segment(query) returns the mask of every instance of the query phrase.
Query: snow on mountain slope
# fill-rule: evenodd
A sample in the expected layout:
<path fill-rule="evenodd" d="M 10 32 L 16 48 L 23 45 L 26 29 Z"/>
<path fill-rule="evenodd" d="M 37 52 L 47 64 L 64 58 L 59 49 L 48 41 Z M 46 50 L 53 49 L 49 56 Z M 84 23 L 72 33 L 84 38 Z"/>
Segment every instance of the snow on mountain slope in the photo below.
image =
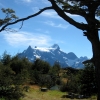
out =
<path fill-rule="evenodd" d="M 66 53 L 61 50 L 60 49 L 59 45 L 55 44 L 50 47 L 46 48 L 36 47 L 36 46 L 33 48 L 30 46 L 25 50 L 21 53 L 18 54 L 19 57 L 25 57 L 29 59 L 29 61 L 33 62 L 34 60 L 38 58 L 48 62 L 52 65 L 53 65 L 55 61 L 58 61 L 60 63 L 61 67 L 65 67 L 70 66 L 76 68 L 82 68 L 83 66 L 82 62 L 88 59 L 85 55 L 85 57 L 81 57 L 79 58 L 72 52 Z"/>

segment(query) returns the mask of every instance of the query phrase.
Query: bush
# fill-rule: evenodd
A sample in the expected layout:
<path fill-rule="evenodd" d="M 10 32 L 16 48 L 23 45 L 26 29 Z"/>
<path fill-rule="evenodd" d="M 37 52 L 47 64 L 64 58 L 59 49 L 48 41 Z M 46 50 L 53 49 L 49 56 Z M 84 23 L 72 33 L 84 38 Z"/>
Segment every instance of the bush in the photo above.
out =
<path fill-rule="evenodd" d="M 66 92 L 67 90 L 67 85 L 65 83 L 62 83 L 61 87 L 60 85 L 60 91 L 62 92 Z"/>

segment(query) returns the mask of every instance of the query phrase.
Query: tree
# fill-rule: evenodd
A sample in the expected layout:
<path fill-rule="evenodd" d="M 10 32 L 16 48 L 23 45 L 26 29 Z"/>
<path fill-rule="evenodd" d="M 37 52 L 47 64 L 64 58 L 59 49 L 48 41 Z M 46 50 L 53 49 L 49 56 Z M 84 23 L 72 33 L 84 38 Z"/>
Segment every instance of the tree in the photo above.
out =
<path fill-rule="evenodd" d="M 98 93 L 97 100 L 100 100 L 100 43 L 99 36 L 98 32 L 100 28 L 100 23 L 99 19 L 100 13 L 100 1 L 98 0 L 48 0 L 51 4 L 53 6 L 49 7 L 46 7 L 42 9 L 38 12 L 35 14 L 29 16 L 25 18 L 19 19 L 12 22 L 8 22 L 2 25 L 1 30 L 0 28 L 0 32 L 6 29 L 7 26 L 14 24 L 18 22 L 22 21 L 22 22 L 37 15 L 38 15 L 45 10 L 52 9 L 54 9 L 60 17 L 61 17 L 66 21 L 70 23 L 70 24 L 83 31 L 84 37 L 85 35 L 90 42 L 92 46 L 93 56 L 91 59 L 86 62 L 83 63 L 92 62 L 94 64 L 96 73 L 97 85 L 98 90 L 97 91 Z M 65 13 L 67 13 L 74 14 L 82 16 L 86 21 L 88 23 L 84 24 L 86 23 L 81 23 L 77 22 Z M 96 18 L 97 17 L 99 18 Z M 2 23 L 2 20 L 1 21 Z"/>
<path fill-rule="evenodd" d="M 15 78 L 15 83 L 19 84 L 23 84 L 28 81 L 30 74 L 31 63 L 25 58 L 21 58 L 21 59 L 17 57 L 19 56 L 14 56 L 13 58 L 12 56 L 12 59 L 10 63 L 10 68 L 14 71 L 15 75 L 14 74 Z"/>
<path fill-rule="evenodd" d="M 9 67 L 11 66 L 6 65 L 8 66 L 1 64 L 3 65 L 0 65 L 0 100 L 1 100 L 1 98 L 4 98 L 4 100 L 19 100 L 22 96 L 23 98 L 23 92 L 21 88 L 21 83 L 19 86 L 15 81 L 15 75 L 14 71 Z M 18 79 L 17 81 L 19 81 Z"/>
<path fill-rule="evenodd" d="M 6 51 L 5 51 L 2 56 L 1 61 L 3 65 L 5 65 L 9 64 L 11 60 L 11 56 L 8 54 L 7 53 Z"/>
<path fill-rule="evenodd" d="M 70 67 L 66 68 L 67 72 L 66 73 L 67 78 L 66 91 L 75 93 L 79 93 L 79 92 L 80 88 L 79 90 L 80 81 L 79 77 L 81 74 L 80 73 L 81 69 L 77 69 Z"/>
<path fill-rule="evenodd" d="M 95 77 L 95 69 L 93 64 L 86 64 L 85 68 L 81 71 L 79 78 L 80 88 L 80 93 L 86 95 L 91 96 L 92 94 L 96 94 L 97 93 L 97 89 Z"/>
<path fill-rule="evenodd" d="M 52 70 L 56 75 L 57 73 L 58 78 L 59 77 L 59 73 L 61 68 L 59 62 L 55 62 L 52 68 Z"/>
<path fill-rule="evenodd" d="M 46 77 L 50 69 L 50 64 L 47 62 L 40 59 L 36 59 L 33 64 L 31 70 L 31 78 L 34 83 L 43 84 L 46 82 L 47 78 L 48 77 Z"/>
<path fill-rule="evenodd" d="M 33 66 L 32 67 L 33 71 L 34 69 L 38 71 L 42 74 L 47 74 L 48 73 L 50 68 L 50 64 L 47 62 L 40 59 L 36 59 L 34 62 Z"/>

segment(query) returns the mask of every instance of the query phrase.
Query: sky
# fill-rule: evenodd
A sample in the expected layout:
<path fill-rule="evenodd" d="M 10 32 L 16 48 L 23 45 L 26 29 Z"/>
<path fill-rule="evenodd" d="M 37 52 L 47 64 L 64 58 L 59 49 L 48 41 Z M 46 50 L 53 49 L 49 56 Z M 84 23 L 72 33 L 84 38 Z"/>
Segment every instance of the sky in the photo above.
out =
<path fill-rule="evenodd" d="M 93 57 L 92 56 L 92 51 L 91 44 L 85 36 L 83 36 L 83 32 L 62 19 L 62 18 L 58 16 L 56 12 L 53 10 L 46 10 L 39 15 L 35 17 L 28 20 L 24 21 L 22 28 L 20 30 L 22 23 L 20 22 L 14 25 L 9 26 L 8 28 L 12 28 L 13 30 L 13 32 L 7 31 L 2 31 L 0 34 L 0 55 L 1 55 L 5 52 L 3 51 L 7 51 L 8 54 L 12 55 L 12 56 L 22 52 L 27 49 L 29 45 L 33 48 L 36 46 L 39 47 L 49 47 L 53 45 L 54 44 L 58 44 L 61 50 L 67 53 L 72 52 L 76 54 L 78 56 L 76 57 L 86 56 L 89 58 Z M 13 9 L 16 13 L 16 17 L 17 16 L 20 18 L 26 17 L 37 12 L 41 9 L 45 7 L 51 6 L 50 2 L 47 0 L 0 0 L 0 8 L 9 8 Z M 81 17 L 77 15 L 73 15 L 67 14 L 75 20 L 81 22 L 85 22 L 84 18 Z M 1 9 L 0 11 L 0 18 L 4 18 L 6 16 L 2 13 Z"/>

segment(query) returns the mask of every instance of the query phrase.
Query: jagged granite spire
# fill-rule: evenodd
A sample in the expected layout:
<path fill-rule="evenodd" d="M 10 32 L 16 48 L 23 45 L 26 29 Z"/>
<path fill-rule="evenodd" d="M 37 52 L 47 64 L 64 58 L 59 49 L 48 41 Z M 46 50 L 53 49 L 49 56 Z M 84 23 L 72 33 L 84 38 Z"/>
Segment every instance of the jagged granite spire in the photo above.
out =
<path fill-rule="evenodd" d="M 27 50 L 31 50 L 32 48 L 29 44 L 29 48 L 28 46 Z"/>
<path fill-rule="evenodd" d="M 59 50 L 60 48 L 58 44 L 55 44 L 51 46 L 53 48 Z"/>

